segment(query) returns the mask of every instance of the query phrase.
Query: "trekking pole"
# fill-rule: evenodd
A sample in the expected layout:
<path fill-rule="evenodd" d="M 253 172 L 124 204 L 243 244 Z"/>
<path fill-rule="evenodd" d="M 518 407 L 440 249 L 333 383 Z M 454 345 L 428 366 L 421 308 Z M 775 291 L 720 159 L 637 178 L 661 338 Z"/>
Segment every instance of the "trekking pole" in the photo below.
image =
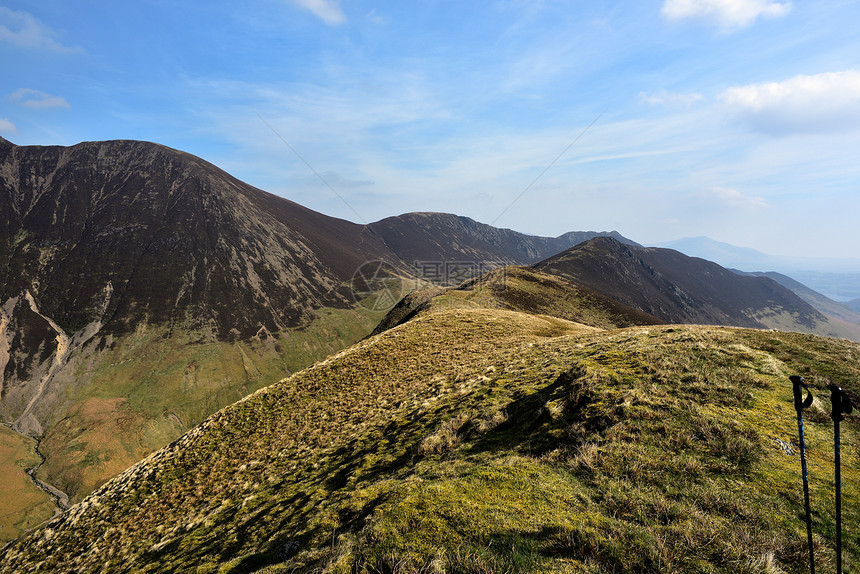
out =
<path fill-rule="evenodd" d="M 789 377 L 793 385 L 794 401 L 797 414 L 800 444 L 800 448 L 806 520 L 810 567 L 810 574 L 815 574 L 810 506 L 808 481 L 807 464 L 805 448 L 803 421 L 802 410 L 812 405 L 813 397 L 811 392 L 804 382 L 804 378 L 797 375 L 793 375 Z M 803 399 L 803 393 L 801 387 L 807 391 L 807 396 Z"/>
<path fill-rule="evenodd" d="M 842 570 L 841 549 L 841 465 L 840 442 L 840 421 L 844 419 L 843 414 L 851 413 L 854 408 L 848 396 L 842 388 L 835 384 L 829 384 L 828 388 L 831 392 L 832 411 L 831 416 L 834 423 L 835 467 L 835 489 L 836 511 L 836 542 L 837 550 L 836 557 L 837 561 L 836 566 L 836 573 L 841 574 Z"/>

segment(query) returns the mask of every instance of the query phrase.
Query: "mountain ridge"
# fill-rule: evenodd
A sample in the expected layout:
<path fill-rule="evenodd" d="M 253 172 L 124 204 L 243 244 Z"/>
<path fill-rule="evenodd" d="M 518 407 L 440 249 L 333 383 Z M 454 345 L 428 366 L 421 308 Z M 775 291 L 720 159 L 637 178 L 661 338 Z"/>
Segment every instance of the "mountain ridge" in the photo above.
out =
<path fill-rule="evenodd" d="M 553 317 L 598 329 L 606 329 L 665 324 L 662 320 L 637 308 L 625 305 L 583 285 L 575 283 L 563 277 L 528 267 L 508 266 L 495 269 L 479 277 L 450 288 L 433 287 L 412 292 L 391 309 L 370 335 L 375 335 L 405 323 L 419 316 L 444 309 L 486 307 Z"/>
<path fill-rule="evenodd" d="M 592 239 L 536 264 L 534 268 L 564 277 L 590 288 L 620 302 L 651 314 L 669 323 L 730 325 L 755 328 L 785 328 L 828 335 L 833 330 L 825 316 L 792 292 L 771 279 L 738 275 L 712 262 L 687 256 L 677 251 L 661 248 L 648 248 L 626 245 L 606 237 Z"/>
<path fill-rule="evenodd" d="M 0 416 L 16 430 L 36 438 L 35 444 L 2 435 L 0 445 L 34 450 L 19 460 L 41 459 L 32 469 L 33 477 L 65 493 L 74 504 L 113 475 L 176 438 L 218 410 L 369 335 L 388 309 L 404 292 L 404 285 L 432 282 L 448 287 L 470 279 L 463 287 L 434 295 L 430 307 L 491 305 L 495 311 L 522 312 L 551 317 L 546 328 L 611 329 L 668 320 L 620 299 L 613 290 L 532 270 L 492 270 L 507 263 L 527 265 L 583 239 L 633 251 L 645 249 L 615 232 L 570 232 L 554 238 L 526 235 L 450 214 L 407 213 L 367 225 L 332 218 L 246 184 L 196 156 L 149 142 L 119 140 L 63 146 L 0 146 L 0 233 Z M 46 512 L 45 495 L 23 476 L 15 475 L 24 495 L 17 510 L 2 506 L 12 499 L 0 500 L 0 511 L 9 517 L 32 507 Z M 691 298 L 688 311 L 696 308 L 695 289 L 676 290 L 665 280 L 664 307 Z M 370 262 L 369 283 L 380 291 L 356 289 L 355 278 Z M 616 276 L 614 288 L 629 291 L 632 284 Z M 697 320 L 727 321 L 723 315 L 697 315 Z M 781 316 L 783 328 L 796 328 L 794 319 Z M 31 525 L 39 520 L 29 515 L 14 524 Z"/>
<path fill-rule="evenodd" d="M 386 245 L 399 256 L 402 262 L 424 261 L 473 262 L 485 264 L 485 271 L 491 267 L 511 264 L 518 265 L 528 265 L 555 254 L 576 244 L 598 236 L 611 236 L 622 242 L 639 245 L 616 232 L 571 231 L 554 238 L 523 234 L 509 229 L 496 228 L 464 216 L 432 212 L 413 212 L 387 218 L 368 224 L 368 228 L 382 237 Z M 466 238 L 472 238 L 474 242 L 464 244 Z"/>

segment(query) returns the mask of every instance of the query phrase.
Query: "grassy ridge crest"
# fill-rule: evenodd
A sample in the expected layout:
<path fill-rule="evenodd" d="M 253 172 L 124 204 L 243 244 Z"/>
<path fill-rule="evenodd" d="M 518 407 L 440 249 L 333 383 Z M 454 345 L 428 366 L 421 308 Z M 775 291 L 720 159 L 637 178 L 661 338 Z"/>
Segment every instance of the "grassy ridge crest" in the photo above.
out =
<path fill-rule="evenodd" d="M 854 392 L 860 379 L 860 345 L 842 341 L 789 333 L 700 326 L 649 326 L 600 331 L 561 319 L 498 309 L 462 308 L 434 310 L 356 345 L 216 413 L 185 436 L 117 477 L 66 513 L 4 551 L 0 572 L 27 571 L 124 572 L 804 572 L 805 557 L 798 456 L 782 446 L 796 445 L 796 428 L 787 374 L 803 373 L 823 400 L 823 383 L 833 379 Z M 826 570 L 833 561 L 831 426 L 821 404 L 809 414 L 808 431 L 818 563 Z M 855 419 L 843 423 L 844 525 L 849 532 L 860 524 Z M 849 570 L 860 558 L 856 537 L 846 536 L 845 563 Z"/>

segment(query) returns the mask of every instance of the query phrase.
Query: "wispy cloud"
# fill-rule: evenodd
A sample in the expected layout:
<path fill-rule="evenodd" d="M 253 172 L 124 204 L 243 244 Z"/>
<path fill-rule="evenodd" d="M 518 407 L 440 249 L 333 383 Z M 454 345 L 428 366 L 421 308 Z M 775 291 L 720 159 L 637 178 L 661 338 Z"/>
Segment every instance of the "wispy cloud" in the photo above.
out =
<path fill-rule="evenodd" d="M 389 21 L 386 18 L 376 13 L 376 9 L 373 9 L 364 16 L 365 20 L 374 24 L 385 24 Z"/>
<path fill-rule="evenodd" d="M 760 197 L 745 195 L 735 188 L 721 187 L 715 187 L 692 195 L 695 199 L 733 209 L 739 209 L 747 211 L 758 210 L 769 206 L 764 198 Z"/>
<path fill-rule="evenodd" d="M 760 17 L 778 17 L 785 16 L 791 9 L 791 2 L 768 0 L 665 0 L 662 9 L 662 13 L 665 18 L 671 21 L 694 19 L 713 23 L 725 32 L 747 27 Z"/>
<path fill-rule="evenodd" d="M 66 46 L 57 40 L 53 31 L 44 25 L 28 12 L 11 10 L 5 7 L 0 7 L 0 42 L 7 42 L 18 47 L 45 50 L 66 53 L 82 52 L 83 48 L 75 46 Z"/>
<path fill-rule="evenodd" d="M 17 133 L 17 129 L 15 125 L 11 121 L 6 118 L 0 118 L 0 133 L 12 134 Z"/>
<path fill-rule="evenodd" d="M 69 104 L 62 96 L 53 96 L 38 90 L 26 88 L 22 88 L 8 95 L 9 100 L 15 102 L 24 107 L 34 109 L 57 108 L 70 108 Z"/>
<path fill-rule="evenodd" d="M 770 82 L 729 88 L 721 96 L 721 100 L 744 122 L 759 131 L 775 135 L 794 133 L 827 133 L 851 131 L 860 129 L 860 70 L 846 71 L 813 75 L 799 75 L 781 82 Z"/>
<path fill-rule="evenodd" d="M 694 234 L 736 239 L 761 248 L 813 250 L 812 242 L 784 238 L 785 221 L 802 221 L 819 229 L 837 228 L 844 236 L 829 249 L 844 252 L 860 242 L 860 232 L 851 217 L 858 212 L 860 109 L 849 73 L 809 77 L 827 96 L 790 79 L 800 74 L 859 69 L 860 38 L 850 23 L 860 20 L 859 2 L 805 3 L 782 0 L 735 2 L 665 0 L 615 3 L 507 0 L 479 3 L 427 2 L 419 11 L 397 2 L 278 0 L 250 13 L 231 5 L 203 18 L 203 8 L 186 7 L 165 23 L 171 9 L 165 3 L 143 11 L 133 3 L 118 3 L 114 9 L 54 13 L 14 3 L 32 17 L 2 10 L 0 48 L 4 55 L 0 106 L 7 138 L 26 143 L 60 143 L 117 137 L 153 140 L 200 155 L 247 182 L 333 216 L 356 220 L 339 195 L 370 221 L 408 210 L 454 211 L 488 223 L 525 190 L 524 196 L 496 223 L 533 234 L 554 235 L 573 229 L 616 229 L 641 242 Z M 58 57 L 44 46 L 84 43 L 97 58 Z M 604 108 L 602 118 L 544 174 L 540 174 Z M 117 21 L 135 22 L 135 42 L 116 32 Z M 267 122 L 314 168 L 309 170 L 276 136 Z M 230 38 L 231 49 L 208 53 L 205 47 Z M 139 45 L 152 46 L 152 58 L 134 57 Z M 15 43 L 42 46 L 40 50 L 16 47 L 8 30 L 15 30 Z M 44 90 L 44 95 L 26 91 L 9 98 L 18 87 Z M 741 32 L 702 41 L 702 34 Z"/>
<path fill-rule="evenodd" d="M 330 25 L 339 25 L 345 23 L 347 20 L 346 16 L 341 7 L 339 0 L 287 0 L 287 2 L 298 7 L 309 11 Z"/>
<path fill-rule="evenodd" d="M 664 90 L 652 93 L 647 93 L 643 92 L 639 94 L 640 101 L 652 105 L 656 105 L 673 108 L 681 108 L 688 107 L 698 102 L 704 101 L 705 97 L 701 94 L 697 93 L 671 93 Z"/>

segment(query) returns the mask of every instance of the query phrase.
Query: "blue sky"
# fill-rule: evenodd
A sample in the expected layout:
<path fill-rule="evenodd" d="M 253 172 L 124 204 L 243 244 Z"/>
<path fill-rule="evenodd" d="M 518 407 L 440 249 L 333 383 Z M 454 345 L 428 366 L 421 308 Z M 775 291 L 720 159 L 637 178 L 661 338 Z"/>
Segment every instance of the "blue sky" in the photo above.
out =
<path fill-rule="evenodd" d="M 0 135 L 19 145 L 73 144 L 85 140 L 134 139 L 154 141 L 201 156 L 247 182 L 317 210 L 361 223 L 409 211 L 445 211 L 533 234 L 554 236 L 570 230 L 616 230 L 644 245 L 700 235 L 778 255 L 860 257 L 860 1 L 715 0 L 593 1 L 531 0 L 463 1 L 306 0 L 77 2 L 0 2 Z"/>

